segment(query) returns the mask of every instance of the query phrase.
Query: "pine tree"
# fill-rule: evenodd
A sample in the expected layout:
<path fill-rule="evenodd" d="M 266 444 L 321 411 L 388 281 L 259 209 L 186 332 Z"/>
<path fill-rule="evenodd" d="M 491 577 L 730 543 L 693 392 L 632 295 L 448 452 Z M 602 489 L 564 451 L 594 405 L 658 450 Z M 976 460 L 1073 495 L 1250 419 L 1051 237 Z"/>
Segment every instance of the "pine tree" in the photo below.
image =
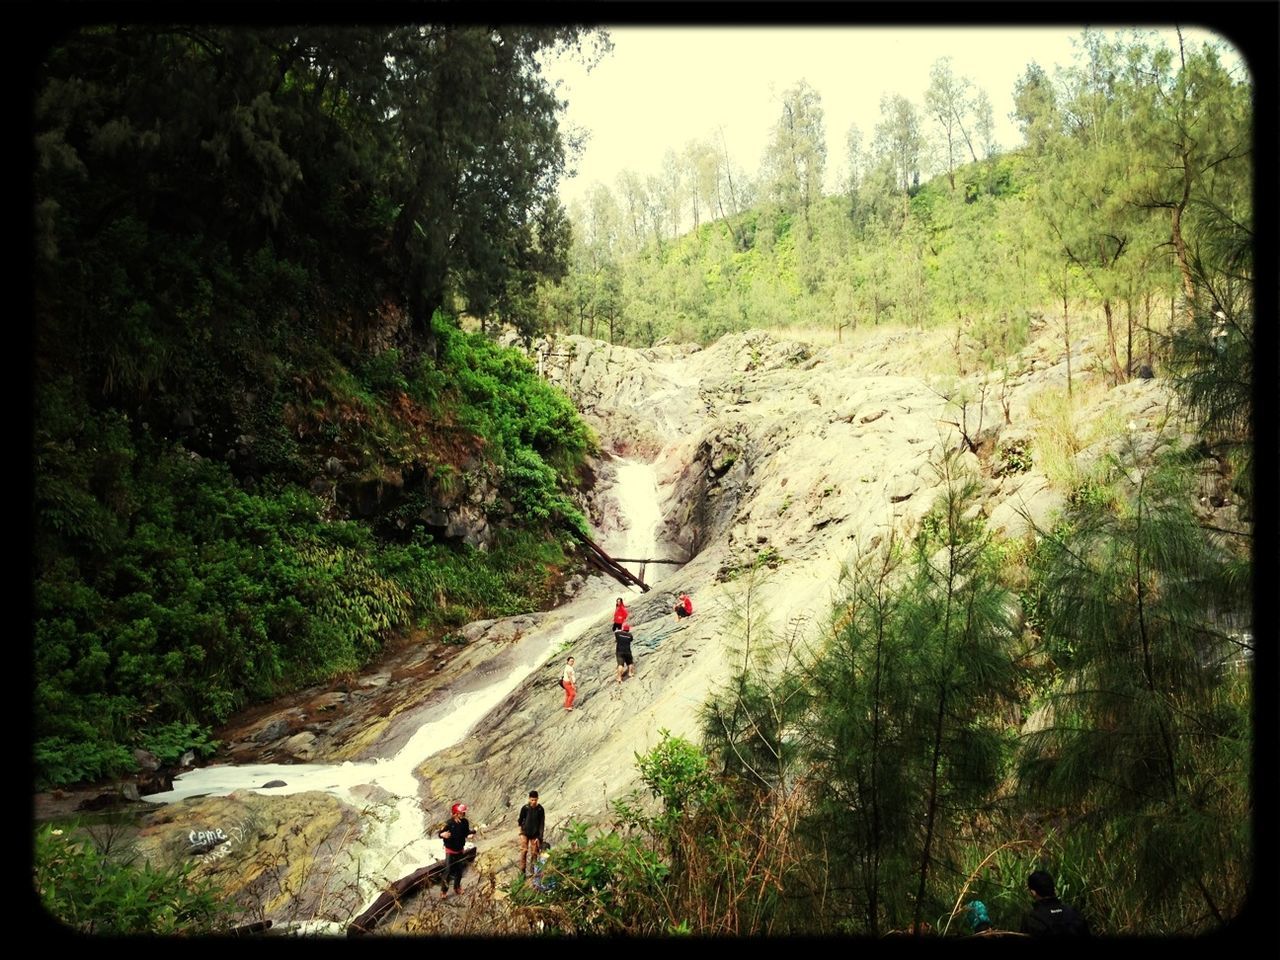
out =
<path fill-rule="evenodd" d="M 1138 901 L 1150 917 L 1151 932 L 1198 930 L 1230 918 L 1243 902 L 1248 851 L 1248 694 L 1237 663 L 1249 650 L 1239 618 L 1249 605 L 1237 553 L 1200 527 L 1192 510 L 1185 456 L 1164 447 L 1159 454 L 1139 455 L 1133 441 L 1124 460 L 1113 459 L 1109 486 L 1092 487 L 1076 497 L 1062 524 L 1043 541 L 1035 563 L 1039 595 L 1036 618 L 1042 624 L 1044 648 L 1062 674 L 1048 698 L 1049 724 L 1024 737 L 1020 779 L 1032 803 L 1075 816 L 1074 828 L 1090 831 L 1122 867 L 1118 881 L 1131 887 L 1111 890 L 1093 909 L 1100 920 L 1116 901 Z"/>
<path fill-rule="evenodd" d="M 831 639 L 807 665 L 811 711 L 804 725 L 814 791 L 812 816 L 801 835 L 826 839 L 821 855 L 831 866 L 830 889 L 846 892 L 844 914 L 872 935 L 908 923 L 918 930 L 923 919 L 948 909 L 957 853 L 966 830 L 997 789 L 1007 747 L 998 716 L 1003 705 L 1014 698 L 1017 669 L 1011 654 L 1014 603 L 999 578 L 998 553 L 974 508 L 976 480 L 961 473 L 957 457 L 949 456 L 938 467 L 945 489 L 907 552 L 892 544 L 856 566 Z"/>

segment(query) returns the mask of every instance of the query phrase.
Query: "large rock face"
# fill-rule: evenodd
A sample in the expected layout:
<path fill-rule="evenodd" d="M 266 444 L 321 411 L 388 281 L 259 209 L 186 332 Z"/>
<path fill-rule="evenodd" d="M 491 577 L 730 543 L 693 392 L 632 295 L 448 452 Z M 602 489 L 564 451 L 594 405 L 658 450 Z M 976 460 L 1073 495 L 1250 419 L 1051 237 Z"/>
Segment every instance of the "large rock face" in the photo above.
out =
<path fill-rule="evenodd" d="M 635 756 L 657 744 L 662 730 L 697 738 L 699 708 L 734 667 L 729 654 L 747 616 L 754 630 L 816 637 L 824 631 L 843 565 L 893 534 L 909 537 L 942 488 L 937 465 L 949 450 L 982 481 L 981 509 L 993 530 L 1017 538 L 1050 520 L 1062 497 L 1037 465 L 1012 473 L 993 453 L 999 443 L 1025 443 L 1033 394 L 1066 378 L 1062 359 L 1032 364 L 984 393 L 979 383 L 941 385 L 892 371 L 884 349 L 820 350 L 750 332 L 726 337 L 710 348 L 625 349 L 571 336 L 534 344 L 531 352 L 549 380 L 563 386 L 595 428 L 606 452 L 655 463 L 663 523 L 655 555 L 688 561 L 679 568 L 649 566 L 653 591 L 628 597 L 636 639 L 637 676 L 617 685 L 610 625 L 615 584 L 589 579 L 579 599 L 598 603 L 598 621 L 571 639 L 454 746 L 422 758 L 420 798 L 432 817 L 443 820 L 450 802 L 466 801 L 472 823 L 484 825 L 477 865 L 482 875 L 506 876 L 516 855 L 516 815 L 530 789 L 539 789 L 547 814 L 547 838 L 556 843 L 572 819 L 604 822 L 612 800 L 636 786 Z M 539 623 L 536 617 L 471 625 L 464 633 L 469 642 L 443 672 L 441 651 L 412 650 L 341 690 L 312 690 L 307 705 L 279 706 L 228 732 L 232 759 L 271 755 L 315 762 L 389 756 L 409 739 L 417 716 L 449 695 L 481 685 Z M 362 814 L 317 794 L 294 794 L 291 814 L 257 808 L 283 801 L 239 794 L 220 802 L 241 805 L 261 822 L 294 817 L 336 889 L 350 882 L 351 861 L 325 852 L 333 838 L 359 832 Z M 1140 435 L 1169 408 L 1169 395 L 1160 380 L 1138 380 L 1106 392 L 1099 409 Z M 221 870 L 242 862 L 248 890 L 255 863 L 296 854 L 282 827 L 249 831 Z M 212 799 L 183 801 L 156 814 L 157 850 L 213 822 Z M 580 696 L 575 711 L 563 711 L 556 676 L 569 653 L 576 657 Z M 692 594 L 696 614 L 678 629 L 671 607 L 681 589 Z M 613 476 L 607 461 L 597 469 L 597 507 Z M 592 513 L 613 535 L 624 522 L 601 507 Z M 1080 456 L 1097 456 L 1120 439 L 1112 436 Z M 259 891 L 279 914 L 285 910 L 265 886 Z M 962 407 L 946 398 L 969 397 Z"/>

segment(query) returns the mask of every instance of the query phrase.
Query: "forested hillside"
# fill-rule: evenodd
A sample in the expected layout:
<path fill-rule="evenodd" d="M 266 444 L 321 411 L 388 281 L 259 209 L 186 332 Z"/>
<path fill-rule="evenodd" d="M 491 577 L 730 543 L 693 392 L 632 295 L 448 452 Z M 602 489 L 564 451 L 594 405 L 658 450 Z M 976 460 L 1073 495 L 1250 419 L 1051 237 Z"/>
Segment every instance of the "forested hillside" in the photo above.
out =
<path fill-rule="evenodd" d="M 541 887 L 513 877 L 509 851 L 485 838 L 462 920 L 432 896 L 394 932 L 626 934 L 957 934 L 965 901 L 980 897 L 1006 930 L 1026 912 L 1028 866 L 1047 866 L 1101 934 L 1204 934 L 1240 918 L 1257 892 L 1253 828 L 1254 214 L 1251 79 L 1212 44 L 1167 46 L 1148 34 L 1083 32 L 1074 64 L 1052 76 L 1031 62 L 1013 92 L 1022 144 L 997 150 L 988 94 L 938 60 L 921 103 L 886 89 L 875 129 L 848 131 L 844 183 L 830 190 L 821 93 L 801 80 L 761 114 L 772 140 L 754 173 L 715 136 L 671 150 L 661 173 L 628 172 L 566 211 L 556 193 L 574 155 L 542 57 L 608 53 L 602 30 L 455 26 L 292 28 L 111 25 L 73 31 L 48 50 L 37 78 L 34 117 L 33 735 L 38 790 L 214 754 L 216 730 L 252 758 L 279 748 L 282 762 L 377 764 L 404 748 L 413 773 L 399 795 L 368 779 L 352 795 L 188 792 L 137 832 L 146 874 L 49 828 L 37 833 L 37 887 L 49 912 L 84 932 L 208 932 L 248 918 L 347 924 L 389 882 L 375 821 L 431 838 L 428 819 L 466 796 L 475 823 L 504 824 L 536 782 L 560 805 Z M 552 613 L 554 654 L 576 653 L 583 697 L 572 711 L 546 697 L 561 664 L 541 660 L 456 740 L 408 749 L 428 721 L 510 676 L 542 609 L 563 600 L 601 449 L 652 460 L 661 552 L 699 605 L 693 622 L 677 621 L 663 589 L 630 599 L 642 670 L 616 680 L 607 616 L 590 590 Z M 353 680 L 323 708 L 348 711 L 343 737 L 310 735 L 307 757 L 288 752 L 283 708 L 222 726 L 244 708 L 341 677 Z M 183 840 L 211 814 L 255 826 L 209 857 Z M 182 914 L 136 892 L 152 881 L 183 902 Z M 403 653 L 397 672 L 355 679 Z"/>
<path fill-rule="evenodd" d="M 130 769 L 136 745 L 173 760 L 239 706 L 362 665 L 393 635 L 415 626 L 437 635 L 470 620 L 546 603 L 565 560 L 559 540 L 582 519 L 570 498 L 592 439 L 566 399 L 537 379 L 526 359 L 458 328 L 459 312 L 529 326 L 523 305 L 536 280 L 561 271 L 568 228 L 554 191 L 566 154 L 555 99 L 537 72 L 539 54 L 578 43 L 578 31 L 451 28 L 261 30 L 133 25 L 83 28 L 48 51 L 36 87 L 34 457 L 35 751 L 40 781 L 62 783 Z"/>
<path fill-rule="evenodd" d="M 890 91 L 882 95 L 880 120 L 866 136 L 855 126 L 848 131 L 844 190 L 828 196 L 821 189 L 828 165 L 821 95 L 802 81 L 784 93 L 759 170 L 749 174 L 714 135 L 669 152 L 662 170 L 647 177 L 625 170 L 613 190 L 597 183 L 588 204 L 571 211 L 575 228 L 568 277 L 543 287 L 543 303 L 557 328 L 628 344 L 649 344 L 664 337 L 708 343 L 726 332 L 751 328 L 825 328 L 837 333 L 875 324 L 949 328 L 958 371 L 994 368 L 1026 342 L 1029 320 L 1044 317 L 1059 325 L 1065 347 L 1081 314 L 1105 318 L 1107 375 L 1114 384 L 1136 375 L 1142 365 L 1169 367 L 1168 335 L 1192 326 L 1199 344 L 1211 341 L 1210 307 L 1220 306 L 1230 332 L 1218 341 L 1238 368 L 1218 386 L 1232 391 L 1225 403 L 1247 417 L 1248 393 L 1229 386 L 1249 382 L 1251 203 L 1251 87 L 1210 44 L 1172 51 L 1155 38 L 1084 32 L 1074 64 L 1053 77 L 1031 62 L 1013 92 L 1023 145 L 1011 153 L 995 152 L 989 97 L 943 59 L 934 65 L 922 105 Z"/>

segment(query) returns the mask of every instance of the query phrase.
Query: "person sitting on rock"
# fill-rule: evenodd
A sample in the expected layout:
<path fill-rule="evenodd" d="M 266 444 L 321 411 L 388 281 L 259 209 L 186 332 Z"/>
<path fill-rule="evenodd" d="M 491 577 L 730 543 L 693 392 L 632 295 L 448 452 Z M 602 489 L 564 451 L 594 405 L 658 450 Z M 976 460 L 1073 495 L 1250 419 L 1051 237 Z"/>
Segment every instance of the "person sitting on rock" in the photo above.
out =
<path fill-rule="evenodd" d="M 612 629 L 615 633 L 622 629 L 623 625 L 628 620 L 629 613 L 621 597 L 618 597 L 616 603 L 613 620 Z"/>
<path fill-rule="evenodd" d="M 683 619 L 692 615 L 693 609 L 691 599 L 687 593 L 681 593 L 678 601 L 674 607 L 673 611 L 678 619 Z"/>

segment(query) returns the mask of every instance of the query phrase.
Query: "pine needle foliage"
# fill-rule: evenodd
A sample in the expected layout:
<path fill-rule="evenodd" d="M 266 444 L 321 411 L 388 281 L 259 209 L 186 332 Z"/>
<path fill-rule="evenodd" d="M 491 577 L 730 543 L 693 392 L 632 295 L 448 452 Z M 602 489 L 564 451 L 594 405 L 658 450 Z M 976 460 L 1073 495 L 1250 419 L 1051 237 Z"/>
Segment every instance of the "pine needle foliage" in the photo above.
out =
<path fill-rule="evenodd" d="M 1112 460 L 1107 495 L 1076 499 L 1060 525 L 1044 538 L 1033 564 L 1044 650 L 1061 672 L 1047 702 L 1048 724 L 1024 737 L 1020 767 L 1021 784 L 1033 804 L 1063 813 L 1077 829 L 1091 831 L 1112 862 L 1111 888 L 1091 908 L 1105 930 L 1110 902 L 1138 902 L 1146 933 L 1202 931 L 1229 920 L 1243 905 L 1248 885 L 1249 649 L 1235 618 L 1248 607 L 1240 593 L 1238 552 L 1200 527 L 1192 510 L 1186 456 L 1167 446 L 1143 457 L 1132 442 L 1124 458 Z"/>
<path fill-rule="evenodd" d="M 966 833 L 996 795 L 1011 746 L 999 720 L 1002 707 L 1014 699 L 1018 669 L 1012 656 L 1014 604 L 999 575 L 998 552 L 972 505 L 977 483 L 961 472 L 957 458 L 948 456 L 938 466 L 945 490 L 907 550 L 895 542 L 853 567 L 845 602 L 837 608 L 832 638 L 806 665 L 811 710 L 803 725 L 813 793 L 809 819 L 800 833 L 820 844 L 830 871 L 831 908 L 842 929 L 874 935 L 946 913 L 962 872 L 958 865 Z"/>

